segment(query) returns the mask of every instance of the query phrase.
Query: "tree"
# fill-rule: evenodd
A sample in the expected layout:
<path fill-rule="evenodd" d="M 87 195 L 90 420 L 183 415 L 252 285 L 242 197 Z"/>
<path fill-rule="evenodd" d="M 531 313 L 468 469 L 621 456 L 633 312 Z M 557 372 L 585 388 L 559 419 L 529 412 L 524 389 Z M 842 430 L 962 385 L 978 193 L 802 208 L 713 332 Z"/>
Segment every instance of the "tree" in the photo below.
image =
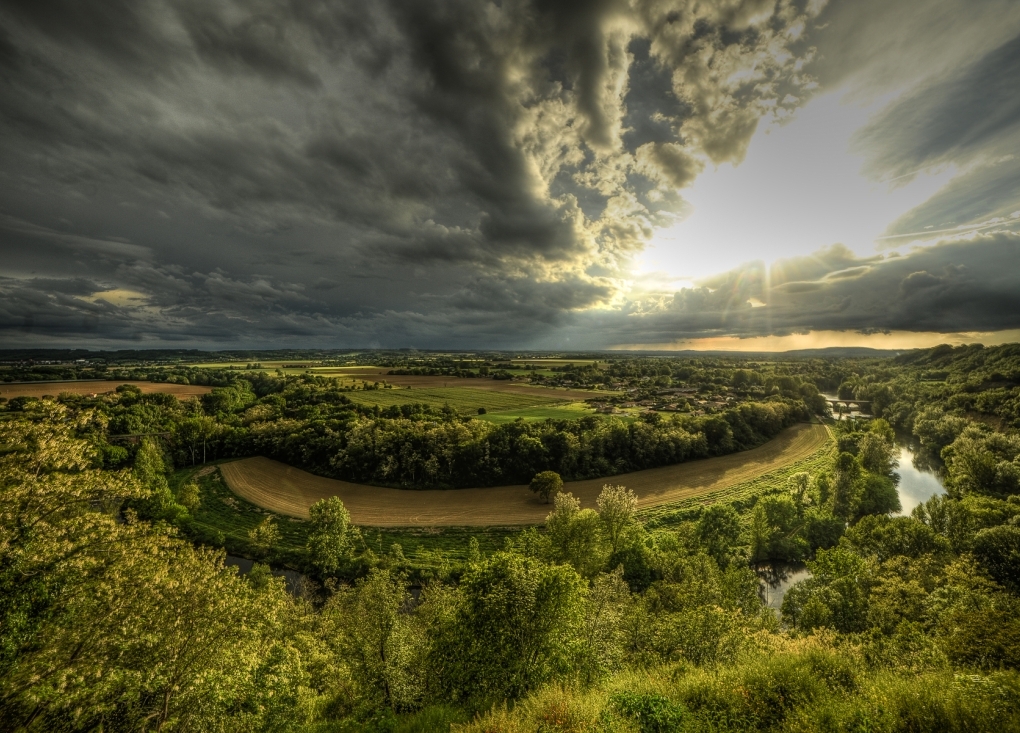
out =
<path fill-rule="evenodd" d="M 625 539 L 632 531 L 636 523 L 634 517 L 637 507 L 637 497 L 632 491 L 621 485 L 605 484 L 596 502 L 604 534 L 609 543 L 609 553 L 614 554 L 621 549 Z"/>
<path fill-rule="evenodd" d="M 854 515 L 857 519 L 869 515 L 884 515 L 894 512 L 898 512 L 902 507 L 894 481 L 886 475 L 867 473 L 860 483 L 860 491 L 857 500 Z"/>
<path fill-rule="evenodd" d="M 806 497 L 811 483 L 811 477 L 809 473 L 805 472 L 799 472 L 790 477 L 788 484 L 790 488 L 790 492 L 795 501 L 798 505 L 803 504 Z"/>
<path fill-rule="evenodd" d="M 855 456 L 847 452 L 843 452 L 837 456 L 834 466 L 834 477 L 831 497 L 833 514 L 844 519 L 848 519 L 852 516 L 857 503 L 858 483 L 861 472 L 860 464 Z"/>
<path fill-rule="evenodd" d="M 563 489 L 563 481 L 559 474 L 553 471 L 543 471 L 534 476 L 529 486 L 532 491 L 541 496 L 545 503 L 549 503 L 551 498 L 557 495 Z"/>
<path fill-rule="evenodd" d="M 386 706 L 412 706 L 421 694 L 423 682 L 418 676 L 425 672 L 416 657 L 423 651 L 424 640 L 415 634 L 413 616 L 400 613 L 410 599 L 404 578 L 388 571 L 374 568 L 353 587 L 344 586 L 330 599 L 323 611 L 325 629 L 338 658 L 351 663 L 355 677 L 371 697 L 378 696 Z"/>
<path fill-rule="evenodd" d="M 735 509 L 730 504 L 714 504 L 706 508 L 699 520 L 697 529 L 699 542 L 720 567 L 725 567 L 728 563 L 732 547 L 738 543 L 741 528 L 740 519 Z"/>
<path fill-rule="evenodd" d="M 580 509 L 580 502 L 570 493 L 556 494 L 554 511 L 549 514 L 546 520 L 547 535 L 549 539 L 553 560 L 569 563 L 583 576 L 590 577 L 603 569 L 608 554 L 603 535 L 603 523 L 598 513 L 591 509 Z"/>
<path fill-rule="evenodd" d="M 557 670 L 569 668 L 571 651 L 575 646 L 584 611 L 584 582 L 570 566 L 549 564 L 513 553 L 499 552 L 468 572 L 462 581 L 463 600 L 454 620 L 436 640 L 433 653 L 458 660 L 458 664 L 449 666 L 446 677 L 455 697 L 473 699 L 481 707 L 494 702 L 518 698 L 552 677 Z"/>
<path fill-rule="evenodd" d="M 178 492 L 178 499 L 179 503 L 192 513 L 201 505 L 200 488 L 196 482 L 192 481 L 181 486 Z"/>
<path fill-rule="evenodd" d="M 335 572 L 350 554 L 353 546 L 352 530 L 349 513 L 339 497 L 334 496 L 317 502 L 309 509 L 311 528 L 308 538 L 307 547 L 311 561 L 325 572 Z"/>
<path fill-rule="evenodd" d="M 254 550 L 264 557 L 268 555 L 279 542 L 281 538 L 280 532 L 276 524 L 275 516 L 269 515 L 262 520 L 257 526 L 251 529 L 248 533 L 249 540 Z"/>
<path fill-rule="evenodd" d="M 291 602 L 279 583 L 259 592 L 224 565 L 223 552 L 197 548 L 174 538 L 164 525 L 139 522 L 129 509 L 121 522 L 107 509 L 120 500 L 145 496 L 140 482 L 129 473 L 93 470 L 92 447 L 72 435 L 86 426 L 89 415 L 72 416 L 58 409 L 43 425 L 9 424 L 0 427 L 0 444 L 13 449 L 0 456 L 0 716 L 4 728 L 31 730 L 204 730 L 216 728 L 282 728 L 269 717 L 294 707 L 299 675 L 282 649 L 280 619 Z M 147 470 L 144 456 L 139 474 Z"/>
<path fill-rule="evenodd" d="M 1015 591 L 1020 591 L 1020 527 L 1007 525 L 980 530 L 974 538 L 973 551 L 979 563 L 986 568 L 990 576 L 998 582 Z"/>
<path fill-rule="evenodd" d="M 866 560 L 859 555 L 842 547 L 819 551 L 814 561 L 808 561 L 807 565 L 813 576 L 796 584 L 785 594 L 782 606 L 783 617 L 790 620 L 796 627 L 804 629 L 827 627 L 843 632 L 857 632 L 868 628 L 869 594 L 873 582 L 872 569 Z"/>

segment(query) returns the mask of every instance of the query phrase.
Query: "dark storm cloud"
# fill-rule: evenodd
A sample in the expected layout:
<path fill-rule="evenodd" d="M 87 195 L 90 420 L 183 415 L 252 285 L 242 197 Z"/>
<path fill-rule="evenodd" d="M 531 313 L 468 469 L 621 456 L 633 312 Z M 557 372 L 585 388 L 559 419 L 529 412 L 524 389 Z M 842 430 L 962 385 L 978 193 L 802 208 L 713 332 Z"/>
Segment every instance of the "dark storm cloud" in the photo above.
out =
<path fill-rule="evenodd" d="M 681 193 L 707 165 L 740 162 L 761 119 L 783 117 L 817 88 L 811 64 L 834 79 L 832 58 L 856 52 L 835 39 L 828 57 L 812 45 L 837 25 L 860 39 L 874 33 L 878 5 L 791 0 L 559 0 L 555 2 L 448 0 L 295 2 L 215 0 L 77 1 L 5 2 L 0 11 L 0 338 L 6 343 L 42 343 L 66 340 L 323 345 L 515 346 L 602 319 L 591 346 L 633 341 L 626 330 L 663 334 L 804 328 L 793 307 L 813 307 L 815 320 L 868 329 L 858 286 L 896 268 L 892 259 L 859 260 L 839 249 L 770 269 L 749 267 L 710 286 L 667 299 L 626 300 L 634 259 L 658 227 L 689 211 Z M 987 151 L 1011 135 L 1014 100 L 996 79 L 1017 64 L 1015 49 L 1008 44 L 960 71 L 949 69 L 875 123 L 865 137 L 877 160 L 915 106 L 931 114 L 950 114 L 945 99 L 972 100 L 981 114 L 933 122 L 917 117 L 924 140 L 910 140 L 875 175 Z M 897 307 L 957 289 L 981 267 L 949 272 L 950 263 L 920 262 L 889 286 Z M 986 182 L 952 197 L 962 219 L 982 215 L 976 192 L 1000 190 Z M 970 296 L 971 310 L 935 309 L 951 322 L 983 322 L 978 310 L 993 301 Z M 1012 164 L 1000 161 L 999 175 L 1009 177 Z M 908 224 L 929 227 L 928 215 Z M 770 304 L 752 310 L 750 297 Z"/>
<path fill-rule="evenodd" d="M 605 335 L 617 344 L 661 344 L 708 336 L 749 337 L 838 330 L 867 333 L 893 331 L 929 331 L 947 333 L 963 331 L 996 331 L 1020 328 L 1020 269 L 1002 264 L 1020 262 L 1020 235 L 1004 232 L 963 241 L 945 242 L 905 254 L 860 258 L 838 245 L 808 256 L 778 262 L 767 268 L 764 263 L 751 263 L 653 303 L 640 304 L 632 314 L 598 317 Z"/>
<path fill-rule="evenodd" d="M 986 152 L 989 143 L 999 143 L 1005 138 L 1012 138 L 1020 129 L 1020 97 L 1017 93 L 1017 81 L 1020 77 L 1020 36 L 1017 36 L 950 78 L 936 82 L 897 101 L 858 135 L 859 144 L 867 149 L 870 157 L 869 170 L 876 174 L 896 177 L 910 174 L 921 168 L 949 161 L 961 161 L 974 154 Z"/>
<path fill-rule="evenodd" d="M 100 340 L 317 339 L 321 342 L 521 343 L 595 305 L 619 302 L 631 259 L 659 224 L 685 207 L 675 190 L 689 184 L 707 161 L 739 160 L 759 118 L 774 109 L 781 92 L 810 82 L 798 69 L 807 47 L 790 31 L 812 17 L 799 3 L 746 0 L 626 3 L 622 0 L 480 3 L 473 0 L 307 3 L 162 0 L 139 2 L 7 2 L 0 12 L 0 242 L 5 261 L 0 331 L 6 340 L 58 340 L 87 334 Z"/>
<path fill-rule="evenodd" d="M 1015 152 L 1020 149 L 1020 96 L 1015 92 L 1020 72 L 1020 34 L 961 68 L 952 70 L 895 101 L 856 136 L 856 148 L 867 156 L 866 172 L 878 179 L 905 180 L 922 171 L 952 164 L 964 170 L 927 202 L 904 214 L 888 227 L 889 245 L 895 247 L 896 239 L 908 235 L 923 238 L 937 236 L 951 228 L 980 226 L 1020 211 L 1020 161 Z"/>

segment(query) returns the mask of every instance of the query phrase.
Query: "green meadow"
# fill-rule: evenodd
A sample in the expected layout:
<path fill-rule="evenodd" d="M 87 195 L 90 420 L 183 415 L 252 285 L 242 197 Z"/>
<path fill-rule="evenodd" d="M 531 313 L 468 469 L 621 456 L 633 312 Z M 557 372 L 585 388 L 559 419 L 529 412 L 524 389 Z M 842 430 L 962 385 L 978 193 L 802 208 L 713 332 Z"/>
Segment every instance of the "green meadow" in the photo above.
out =
<path fill-rule="evenodd" d="M 484 408 L 489 412 L 523 409 L 565 402 L 560 397 L 478 388 L 456 387 L 446 388 L 357 390 L 346 394 L 352 401 L 362 404 L 384 407 L 414 403 L 426 404 L 435 407 L 442 407 L 447 404 L 460 414 L 477 414 L 478 408 Z"/>

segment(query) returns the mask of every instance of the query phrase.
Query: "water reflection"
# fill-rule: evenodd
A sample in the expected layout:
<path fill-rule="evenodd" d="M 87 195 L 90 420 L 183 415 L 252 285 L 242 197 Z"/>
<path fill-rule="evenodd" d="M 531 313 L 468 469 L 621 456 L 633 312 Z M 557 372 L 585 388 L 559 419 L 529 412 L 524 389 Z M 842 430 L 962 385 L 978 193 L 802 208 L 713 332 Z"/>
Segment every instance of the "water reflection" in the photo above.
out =
<path fill-rule="evenodd" d="M 899 466 L 893 471 L 898 477 L 898 491 L 902 510 L 893 516 L 909 516 L 914 508 L 933 496 L 945 493 L 939 471 L 939 466 L 935 465 L 935 461 L 909 443 L 903 443 L 899 446 L 898 460 Z"/>
<path fill-rule="evenodd" d="M 788 589 L 798 582 L 807 578 L 811 575 L 805 566 L 799 563 L 774 563 L 770 564 L 760 564 L 754 568 L 760 580 L 759 587 L 759 595 L 766 606 L 779 611 L 781 607 L 783 598 Z"/>
<path fill-rule="evenodd" d="M 940 476 L 941 467 L 937 458 L 933 458 L 907 440 L 897 442 L 897 453 L 898 467 L 893 471 L 898 477 L 897 488 L 901 504 L 901 511 L 892 516 L 910 516 L 913 509 L 933 496 L 946 493 Z M 768 607 L 779 610 L 786 592 L 792 585 L 811 576 L 810 572 L 803 564 L 773 563 L 760 565 L 755 568 L 760 580 L 759 595 Z"/>

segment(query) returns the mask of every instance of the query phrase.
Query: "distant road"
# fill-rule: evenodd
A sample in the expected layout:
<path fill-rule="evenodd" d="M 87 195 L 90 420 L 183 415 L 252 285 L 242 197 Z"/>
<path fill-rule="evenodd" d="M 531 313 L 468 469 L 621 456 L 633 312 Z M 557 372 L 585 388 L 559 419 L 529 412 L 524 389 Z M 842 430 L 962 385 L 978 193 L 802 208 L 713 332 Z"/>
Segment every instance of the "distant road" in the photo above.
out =
<path fill-rule="evenodd" d="M 42 397 L 44 395 L 58 395 L 63 392 L 78 394 L 101 394 L 115 391 L 117 387 L 123 384 L 130 384 L 136 386 L 144 393 L 166 393 L 181 397 L 193 397 L 211 392 L 210 386 L 155 383 L 146 381 L 90 380 L 67 380 L 69 381 L 5 383 L 0 383 L 0 396 L 8 399 L 20 396 Z"/>
<path fill-rule="evenodd" d="M 418 526 L 501 526 L 541 524 L 551 509 L 524 486 L 510 486 L 445 490 L 406 490 L 375 487 L 321 477 L 267 458 L 256 457 L 220 464 L 220 470 L 230 490 L 260 507 L 285 515 L 308 519 L 310 506 L 322 498 L 339 495 L 350 512 L 354 524 L 383 527 Z M 765 445 L 743 452 L 593 480 L 568 482 L 564 488 L 580 499 L 583 507 L 593 507 L 604 483 L 624 484 L 638 495 L 639 509 L 660 506 L 726 489 L 810 456 L 827 444 L 830 435 L 823 425 L 812 423 L 793 426 Z"/>

